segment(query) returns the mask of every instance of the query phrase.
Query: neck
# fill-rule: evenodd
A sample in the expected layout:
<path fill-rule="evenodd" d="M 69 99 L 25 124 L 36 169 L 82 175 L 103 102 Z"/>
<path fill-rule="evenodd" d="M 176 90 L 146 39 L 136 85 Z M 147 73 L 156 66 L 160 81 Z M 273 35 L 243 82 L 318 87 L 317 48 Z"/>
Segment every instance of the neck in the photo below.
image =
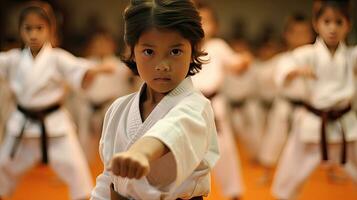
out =
<path fill-rule="evenodd" d="M 31 53 L 34 58 L 36 57 L 43 47 L 44 45 L 42 47 L 38 49 L 34 49 L 30 48 Z"/>
<path fill-rule="evenodd" d="M 32 50 L 31 48 L 31 53 L 33 57 L 36 57 L 38 54 L 40 50 Z"/>
<path fill-rule="evenodd" d="M 334 46 L 328 46 L 329 52 L 332 54 L 330 55 L 334 55 L 335 51 L 336 52 L 338 45 Z"/>
<path fill-rule="evenodd" d="M 146 86 L 144 101 L 148 103 L 149 104 L 154 105 L 158 104 L 165 95 L 166 94 L 159 93 L 155 91 L 147 86 Z"/>

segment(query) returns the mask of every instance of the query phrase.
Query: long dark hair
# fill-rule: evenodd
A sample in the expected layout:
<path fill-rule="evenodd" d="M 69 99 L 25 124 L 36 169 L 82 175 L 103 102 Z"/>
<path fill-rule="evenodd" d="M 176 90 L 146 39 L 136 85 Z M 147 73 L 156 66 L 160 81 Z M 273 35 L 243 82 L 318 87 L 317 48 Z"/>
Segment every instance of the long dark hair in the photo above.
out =
<path fill-rule="evenodd" d="M 19 30 L 20 30 L 23 23 L 27 15 L 34 13 L 36 14 L 44 20 L 46 21 L 49 27 L 50 31 L 50 41 L 53 46 L 56 46 L 58 42 L 57 33 L 57 27 L 56 20 L 54 12 L 52 8 L 48 3 L 40 1 L 31 1 L 26 3 L 20 13 L 18 26 Z"/>
<path fill-rule="evenodd" d="M 122 58 L 129 68 L 138 76 L 137 66 L 136 63 L 133 59 L 134 54 L 133 50 L 143 32 L 151 28 L 168 29 L 179 32 L 185 39 L 189 40 L 192 47 L 192 63 L 190 63 L 189 71 L 187 75 L 193 75 L 201 70 L 204 61 L 199 57 L 207 55 L 206 53 L 201 50 L 200 45 L 204 36 L 204 32 L 202 28 L 201 19 L 197 10 L 190 0 L 131 0 L 130 4 L 126 9 L 124 14 L 125 28 L 124 39 L 128 48 L 128 54 Z"/>
<path fill-rule="evenodd" d="M 349 0 L 315 0 L 314 5 L 313 14 L 313 18 L 315 22 L 324 12 L 327 8 L 332 8 L 338 10 L 349 22 L 350 20 L 350 7 Z"/>

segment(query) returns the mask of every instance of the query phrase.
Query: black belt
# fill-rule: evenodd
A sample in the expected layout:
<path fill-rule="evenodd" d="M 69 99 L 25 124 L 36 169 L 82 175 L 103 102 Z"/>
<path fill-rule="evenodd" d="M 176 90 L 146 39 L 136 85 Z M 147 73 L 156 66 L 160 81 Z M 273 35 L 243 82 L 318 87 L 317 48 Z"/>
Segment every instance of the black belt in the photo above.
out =
<path fill-rule="evenodd" d="M 27 109 L 19 105 L 17 105 L 17 109 L 22 113 L 25 115 L 25 120 L 22 126 L 22 128 L 20 133 L 18 137 L 16 138 L 11 150 L 10 156 L 13 160 L 14 157 L 19 144 L 24 136 L 24 132 L 27 120 L 31 120 L 36 122 L 40 124 L 41 128 L 41 141 L 42 159 L 42 163 L 47 164 L 48 164 L 48 150 L 47 152 L 48 144 L 48 137 L 46 128 L 45 123 L 45 117 L 49 114 L 57 110 L 61 107 L 59 104 L 57 104 L 42 110 Z"/>
<path fill-rule="evenodd" d="M 321 144 L 322 158 L 324 161 L 328 160 L 328 153 L 327 142 L 326 129 L 328 121 L 334 121 L 340 118 L 351 110 L 351 104 L 346 107 L 342 109 L 336 110 L 328 110 L 328 111 L 317 109 L 310 105 L 302 101 L 290 100 L 291 103 L 298 106 L 302 106 L 304 107 L 312 113 L 320 117 L 321 117 L 322 121 L 321 126 Z M 344 129 L 341 124 L 342 142 L 341 164 L 345 164 L 347 159 L 347 149 L 346 138 Z"/>
<path fill-rule="evenodd" d="M 114 189 L 114 185 L 113 182 L 110 186 L 110 199 L 113 200 L 133 200 L 132 198 L 128 198 L 121 195 L 117 192 Z M 203 197 L 201 196 L 197 196 L 199 197 L 195 197 L 188 199 L 191 200 L 203 200 Z M 179 200 L 184 200 L 182 199 L 178 198 L 180 199 L 176 199 Z"/>

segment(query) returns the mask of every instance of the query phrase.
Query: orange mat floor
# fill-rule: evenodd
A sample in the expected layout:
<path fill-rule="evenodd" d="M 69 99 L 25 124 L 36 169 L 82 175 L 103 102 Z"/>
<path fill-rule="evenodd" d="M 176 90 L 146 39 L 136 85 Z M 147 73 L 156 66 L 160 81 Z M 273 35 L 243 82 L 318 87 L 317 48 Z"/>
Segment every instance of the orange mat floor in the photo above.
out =
<path fill-rule="evenodd" d="M 60 180 L 58 179 L 50 168 L 42 166 L 39 166 L 32 169 L 21 179 L 15 192 L 12 197 L 4 200 L 68 200 L 69 198 L 68 191 L 65 184 Z M 353 184 L 350 178 L 338 182 L 330 180 L 327 176 L 326 170 L 322 167 L 319 167 L 313 174 L 303 187 L 298 200 L 357 200 L 357 186 Z M 270 183 L 262 184 L 259 181 L 264 171 L 262 167 L 249 161 L 245 152 L 240 148 L 240 152 L 242 168 L 242 172 L 245 186 L 245 190 L 244 194 L 241 198 L 241 200 L 274 200 L 270 193 Z M 229 200 L 224 198 L 217 184 L 216 186 L 213 176 L 212 192 L 205 200 Z M 95 158 L 91 161 L 90 165 L 93 176 L 93 181 L 102 169 L 102 165 L 98 155 L 96 154 Z"/>

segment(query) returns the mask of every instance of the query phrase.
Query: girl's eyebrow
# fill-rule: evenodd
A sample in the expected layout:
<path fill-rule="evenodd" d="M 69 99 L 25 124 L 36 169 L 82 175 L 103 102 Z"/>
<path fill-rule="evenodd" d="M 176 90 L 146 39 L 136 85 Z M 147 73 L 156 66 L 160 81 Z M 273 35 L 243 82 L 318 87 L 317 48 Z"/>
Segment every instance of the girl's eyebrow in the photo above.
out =
<path fill-rule="evenodd" d="M 141 44 L 140 45 L 140 46 L 149 47 L 156 47 L 156 45 L 145 43 Z M 172 45 L 169 47 L 171 48 L 184 46 L 184 44 L 180 43 Z"/>
<path fill-rule="evenodd" d="M 177 44 L 169 46 L 172 48 L 175 47 L 180 47 L 185 45 L 181 43 L 179 43 Z"/>
<path fill-rule="evenodd" d="M 140 44 L 140 46 L 149 47 L 155 47 L 156 45 L 144 43 L 142 44 Z"/>
<path fill-rule="evenodd" d="M 45 24 L 37 24 L 33 25 L 31 24 L 25 23 L 22 25 L 27 26 L 45 26 Z"/>

